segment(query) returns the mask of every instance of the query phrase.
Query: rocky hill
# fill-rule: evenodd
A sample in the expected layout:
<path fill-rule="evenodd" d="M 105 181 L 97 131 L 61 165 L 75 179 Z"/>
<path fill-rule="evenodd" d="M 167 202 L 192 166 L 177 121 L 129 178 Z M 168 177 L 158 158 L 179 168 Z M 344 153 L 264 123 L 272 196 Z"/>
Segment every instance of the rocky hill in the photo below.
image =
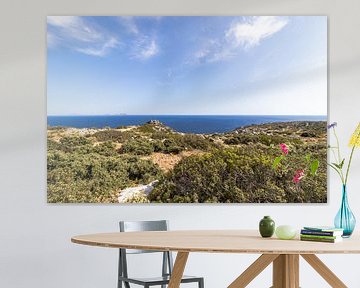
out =
<path fill-rule="evenodd" d="M 105 203 L 118 201 L 120 191 L 133 187 L 142 187 L 154 181 L 158 181 L 156 187 L 146 195 L 137 195 L 132 202 L 218 202 L 222 203 L 261 202 L 326 202 L 326 122 L 296 122 L 274 123 L 241 127 L 230 132 L 219 134 L 189 134 L 177 132 L 155 119 L 141 126 L 126 126 L 115 128 L 89 129 L 81 129 L 61 127 L 48 127 L 48 198 L 50 202 L 97 202 Z M 293 185 L 292 179 L 295 169 L 307 169 L 309 159 L 318 159 L 320 164 L 316 176 L 307 175 L 300 185 Z M 289 153 L 275 171 L 272 166 L 274 159 L 282 153 L 279 146 L 283 142 L 289 147 Z"/>

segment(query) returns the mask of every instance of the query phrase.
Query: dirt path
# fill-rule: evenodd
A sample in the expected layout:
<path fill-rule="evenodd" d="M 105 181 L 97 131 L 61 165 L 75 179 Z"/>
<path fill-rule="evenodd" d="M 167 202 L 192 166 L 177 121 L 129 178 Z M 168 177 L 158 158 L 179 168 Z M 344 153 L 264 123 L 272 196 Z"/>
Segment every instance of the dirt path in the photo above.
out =
<path fill-rule="evenodd" d="M 175 165 L 182 159 L 189 156 L 194 155 L 200 155 L 205 153 L 205 152 L 198 150 L 194 150 L 190 151 L 184 151 L 179 154 L 168 154 L 156 152 L 151 154 L 151 155 L 143 157 L 141 158 L 144 159 L 149 160 L 158 165 L 162 170 L 168 172 L 166 171 L 172 170 Z"/>

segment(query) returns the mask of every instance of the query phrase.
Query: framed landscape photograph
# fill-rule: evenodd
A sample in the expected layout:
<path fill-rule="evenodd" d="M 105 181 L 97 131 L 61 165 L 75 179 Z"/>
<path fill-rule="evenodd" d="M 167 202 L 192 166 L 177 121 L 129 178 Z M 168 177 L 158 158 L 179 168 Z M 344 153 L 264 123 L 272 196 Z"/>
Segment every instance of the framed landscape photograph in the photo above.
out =
<path fill-rule="evenodd" d="M 47 199 L 49 203 L 327 203 L 327 16 L 73 16 L 47 16 Z"/>

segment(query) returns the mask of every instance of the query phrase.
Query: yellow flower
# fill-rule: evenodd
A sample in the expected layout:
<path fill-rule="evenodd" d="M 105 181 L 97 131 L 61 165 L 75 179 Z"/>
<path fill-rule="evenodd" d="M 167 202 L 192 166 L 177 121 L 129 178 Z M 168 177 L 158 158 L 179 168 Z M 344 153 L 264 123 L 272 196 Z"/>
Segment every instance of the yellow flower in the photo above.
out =
<path fill-rule="evenodd" d="M 352 135 L 351 140 L 350 138 L 349 146 L 354 147 L 352 146 L 359 147 L 360 147 L 360 121 L 356 129 Z"/>

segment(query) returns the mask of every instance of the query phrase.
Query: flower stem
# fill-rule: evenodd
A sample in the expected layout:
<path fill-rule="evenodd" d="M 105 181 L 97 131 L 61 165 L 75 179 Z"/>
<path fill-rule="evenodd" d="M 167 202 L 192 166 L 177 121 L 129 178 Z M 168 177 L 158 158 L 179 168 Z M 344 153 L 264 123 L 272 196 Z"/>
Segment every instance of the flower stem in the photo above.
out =
<path fill-rule="evenodd" d="M 347 183 L 349 172 L 350 167 L 352 160 L 354 151 L 356 146 L 354 145 L 351 151 L 351 152 L 347 168 L 345 180 L 345 186 Z"/>
<path fill-rule="evenodd" d="M 333 155 L 335 160 L 337 163 L 338 165 L 340 162 L 340 160 L 338 160 L 336 154 L 334 150 L 334 148 L 330 148 L 331 151 Z"/>
<path fill-rule="evenodd" d="M 338 160 L 338 165 L 340 165 L 342 161 L 340 150 L 339 139 L 337 134 L 336 131 L 335 127 L 333 127 L 334 134 L 336 139 L 337 144 Z M 342 166 L 340 170 L 339 168 L 340 176 L 341 180 L 343 184 L 346 184 L 346 181 L 344 181 L 344 178 Z M 336 157 L 335 158 L 336 160 Z"/>
<path fill-rule="evenodd" d="M 338 157 L 339 163 L 337 164 L 340 164 L 342 160 L 341 160 L 342 158 L 341 157 L 340 150 L 339 139 L 337 135 L 335 127 L 333 127 L 334 134 L 337 142 Z"/>

